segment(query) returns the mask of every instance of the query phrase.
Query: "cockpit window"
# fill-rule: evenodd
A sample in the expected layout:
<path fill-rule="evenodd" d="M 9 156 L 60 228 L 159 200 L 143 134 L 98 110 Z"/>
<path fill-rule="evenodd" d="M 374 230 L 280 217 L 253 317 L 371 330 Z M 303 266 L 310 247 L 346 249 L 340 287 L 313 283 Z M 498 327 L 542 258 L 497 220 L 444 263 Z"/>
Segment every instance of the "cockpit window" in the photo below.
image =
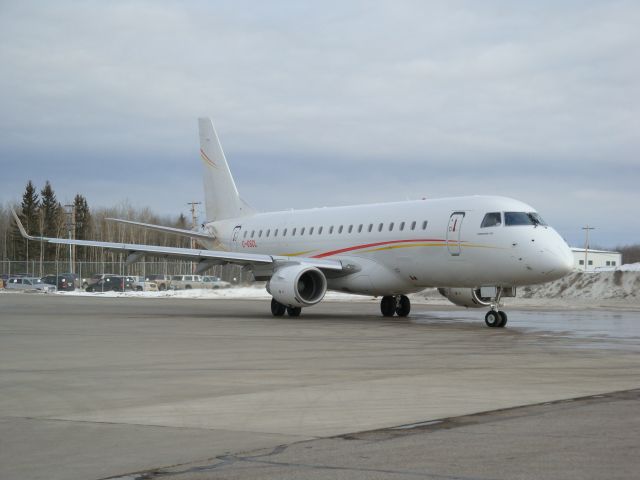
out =
<path fill-rule="evenodd" d="M 501 217 L 501 212 L 492 212 L 486 214 L 481 224 L 481 228 L 500 226 L 502 222 Z"/>
<path fill-rule="evenodd" d="M 546 224 L 542 218 L 538 213 L 534 212 L 505 212 L 505 226 L 516 226 L 527 225 L 540 226 L 538 225 L 546 226 Z"/>

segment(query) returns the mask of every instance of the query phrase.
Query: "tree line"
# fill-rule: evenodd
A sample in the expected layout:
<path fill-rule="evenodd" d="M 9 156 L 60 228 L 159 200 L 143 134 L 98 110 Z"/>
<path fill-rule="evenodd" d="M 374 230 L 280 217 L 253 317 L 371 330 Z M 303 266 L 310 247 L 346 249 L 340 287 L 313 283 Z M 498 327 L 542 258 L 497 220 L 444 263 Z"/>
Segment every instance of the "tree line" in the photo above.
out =
<path fill-rule="evenodd" d="M 118 262 L 122 254 L 99 248 L 77 247 L 69 252 L 69 246 L 30 241 L 23 238 L 11 214 L 10 208 L 15 209 L 28 233 L 33 236 L 56 237 L 71 237 L 76 239 L 149 244 L 176 247 L 189 247 L 191 241 L 187 238 L 124 225 L 106 220 L 108 218 L 118 218 L 185 229 L 191 228 L 187 219 L 183 213 L 176 217 L 156 215 L 147 207 L 135 207 L 127 203 L 122 203 L 115 207 L 90 208 L 85 196 L 78 192 L 70 205 L 62 205 L 58 199 L 52 185 L 48 180 L 39 192 L 30 179 L 26 185 L 20 204 L 0 205 L 0 254 L 2 260 L 21 261 L 35 260 L 44 262 L 59 261 L 68 261 L 71 254 L 75 261 L 96 262 Z"/>

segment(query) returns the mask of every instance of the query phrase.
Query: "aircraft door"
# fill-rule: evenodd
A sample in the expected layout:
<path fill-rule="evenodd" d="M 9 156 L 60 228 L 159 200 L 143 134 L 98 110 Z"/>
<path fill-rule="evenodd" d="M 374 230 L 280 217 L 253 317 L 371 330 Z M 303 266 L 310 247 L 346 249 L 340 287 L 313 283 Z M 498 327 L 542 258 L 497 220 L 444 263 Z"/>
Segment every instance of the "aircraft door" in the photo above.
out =
<path fill-rule="evenodd" d="M 461 229 L 465 213 L 463 212 L 455 212 L 451 214 L 446 235 L 446 242 L 449 253 L 453 256 L 459 256 L 461 253 Z"/>
<path fill-rule="evenodd" d="M 239 243 L 240 235 L 241 225 L 237 225 L 234 229 L 232 235 L 232 250 L 236 251 L 239 250 Z"/>

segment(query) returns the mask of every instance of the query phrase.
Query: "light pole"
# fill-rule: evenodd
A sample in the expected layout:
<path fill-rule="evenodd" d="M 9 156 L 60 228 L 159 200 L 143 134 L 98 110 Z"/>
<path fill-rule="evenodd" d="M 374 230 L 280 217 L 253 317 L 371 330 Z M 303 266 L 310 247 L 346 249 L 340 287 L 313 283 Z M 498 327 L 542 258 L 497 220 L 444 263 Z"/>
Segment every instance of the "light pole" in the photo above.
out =
<path fill-rule="evenodd" d="M 585 230 L 585 258 L 584 262 L 585 272 L 587 271 L 588 261 L 589 236 L 589 231 L 591 230 L 595 230 L 595 227 L 590 227 L 588 224 L 584 227 L 582 227 L 582 230 Z"/>
<path fill-rule="evenodd" d="M 197 225 L 196 205 L 199 205 L 203 203 L 201 202 L 187 202 L 187 204 L 191 206 L 192 224 L 192 228 L 194 231 Z M 191 238 L 190 241 L 190 248 L 193 249 L 195 248 L 195 242 L 193 238 Z M 195 273 L 196 266 L 194 262 L 192 262 L 192 274 Z"/>
<path fill-rule="evenodd" d="M 64 206 L 69 208 L 69 211 L 67 213 L 68 217 L 68 221 L 67 225 L 68 229 L 68 237 L 70 241 L 75 235 L 75 204 L 68 204 Z M 69 243 L 69 269 L 70 267 L 69 273 L 74 273 L 73 245 Z M 73 237 L 72 236 L 72 228 L 73 230 Z"/>

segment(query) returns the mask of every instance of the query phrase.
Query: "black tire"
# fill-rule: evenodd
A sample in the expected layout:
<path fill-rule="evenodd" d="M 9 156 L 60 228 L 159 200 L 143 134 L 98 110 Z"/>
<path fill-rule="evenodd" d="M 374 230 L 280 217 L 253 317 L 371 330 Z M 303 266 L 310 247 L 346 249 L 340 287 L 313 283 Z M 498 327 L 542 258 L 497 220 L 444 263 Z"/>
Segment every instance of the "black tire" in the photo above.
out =
<path fill-rule="evenodd" d="M 302 309 L 299 307 L 286 307 L 287 314 L 291 317 L 299 317 Z"/>
<path fill-rule="evenodd" d="M 384 296 L 381 300 L 380 307 L 382 315 L 386 317 L 391 317 L 395 314 L 396 308 L 396 299 L 392 296 Z"/>
<path fill-rule="evenodd" d="M 273 299 L 272 298 L 271 305 L 271 311 L 273 316 L 283 316 L 287 310 L 286 306 Z"/>
<path fill-rule="evenodd" d="M 143 287 L 139 286 L 137 288 L 136 286 L 136 291 L 141 292 L 143 291 Z"/>
<path fill-rule="evenodd" d="M 396 314 L 400 317 L 407 317 L 411 310 L 411 303 L 407 296 L 401 295 L 397 303 L 396 310 Z"/>
<path fill-rule="evenodd" d="M 187 290 L 192 289 L 192 286 L 190 285 L 186 285 L 185 288 Z"/>
<path fill-rule="evenodd" d="M 502 317 L 501 316 L 497 311 L 491 310 L 486 314 L 485 318 L 485 322 L 488 327 L 494 328 L 499 326 L 502 321 Z"/>
<path fill-rule="evenodd" d="M 166 284 L 161 284 L 158 286 L 158 290 L 161 291 L 165 291 L 167 289 Z"/>
<path fill-rule="evenodd" d="M 508 318 L 507 314 L 503 311 L 498 311 L 498 313 L 500 316 L 501 320 L 499 324 L 500 325 L 497 325 L 498 328 L 502 328 L 506 326 L 508 319 Z"/>

